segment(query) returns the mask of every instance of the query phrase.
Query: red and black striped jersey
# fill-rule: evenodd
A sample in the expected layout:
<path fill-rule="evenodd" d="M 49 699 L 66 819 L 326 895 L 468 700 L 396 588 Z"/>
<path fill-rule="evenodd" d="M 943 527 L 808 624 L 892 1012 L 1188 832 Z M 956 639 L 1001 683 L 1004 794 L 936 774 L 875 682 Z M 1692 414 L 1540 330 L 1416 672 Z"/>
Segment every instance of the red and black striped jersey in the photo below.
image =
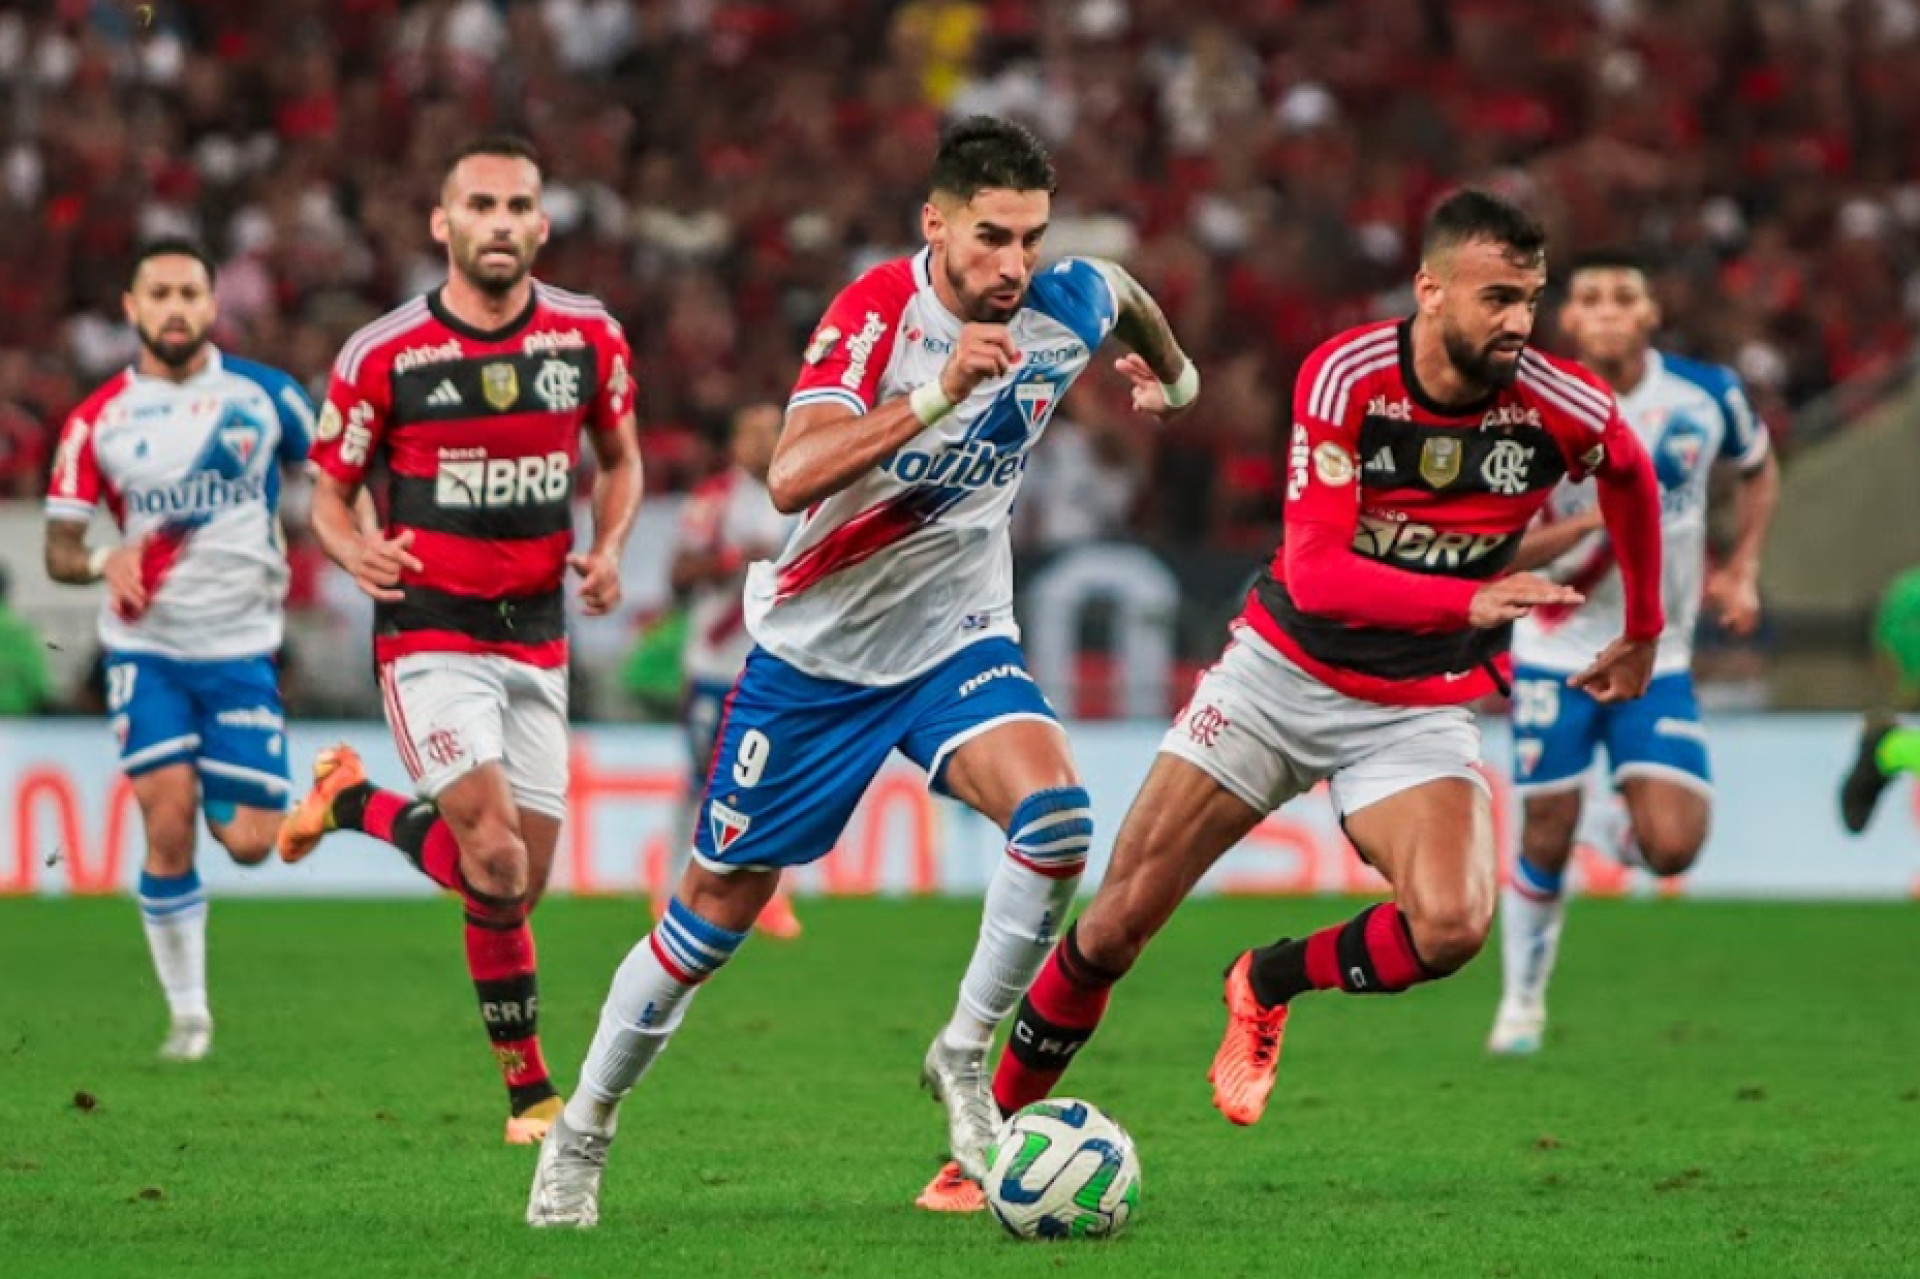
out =
<path fill-rule="evenodd" d="M 403 575 L 404 600 L 377 606 L 375 652 L 381 662 L 415 652 L 495 652 L 539 666 L 562 666 L 567 656 L 562 589 L 567 555 L 573 543 L 573 493 L 581 430 L 613 431 L 634 403 L 631 351 L 620 326 L 596 299 L 535 281 L 526 310 L 501 329 L 485 333 L 447 312 L 437 291 L 414 299 L 354 334 L 336 361 L 312 456 L 317 466 L 344 483 L 359 484 L 376 457 L 384 455 L 389 473 L 388 535 L 413 531 L 412 551 L 424 568 Z"/>
<path fill-rule="evenodd" d="M 1412 371 L 1410 321 L 1386 321 L 1349 330 L 1320 346 L 1303 365 L 1296 384 L 1282 543 L 1248 600 L 1241 620 L 1318 678 L 1347 695 L 1388 704 L 1427 705 L 1466 702 L 1494 690 L 1493 663 L 1504 654 L 1510 629 L 1482 630 L 1467 624 L 1471 600 L 1482 584 L 1508 570 L 1528 524 L 1563 476 L 1637 477 L 1647 458 L 1604 383 L 1575 364 L 1527 349 L 1514 381 L 1471 406 L 1443 406 L 1426 397 Z"/>

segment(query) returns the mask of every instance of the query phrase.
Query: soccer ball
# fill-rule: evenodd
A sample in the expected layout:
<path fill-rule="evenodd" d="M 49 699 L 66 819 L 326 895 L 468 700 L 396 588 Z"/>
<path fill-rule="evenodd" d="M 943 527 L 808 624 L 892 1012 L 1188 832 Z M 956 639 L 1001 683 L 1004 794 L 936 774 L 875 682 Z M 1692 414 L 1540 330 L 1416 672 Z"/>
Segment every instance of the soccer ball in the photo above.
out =
<path fill-rule="evenodd" d="M 1117 1123 L 1089 1102 L 1058 1097 L 1030 1105 L 1007 1118 L 988 1153 L 988 1168 L 984 1187 L 989 1207 L 1002 1226 L 1018 1239 L 1057 1239 L 1118 1236 L 1139 1205 L 1141 1170 L 1131 1139 Z"/>

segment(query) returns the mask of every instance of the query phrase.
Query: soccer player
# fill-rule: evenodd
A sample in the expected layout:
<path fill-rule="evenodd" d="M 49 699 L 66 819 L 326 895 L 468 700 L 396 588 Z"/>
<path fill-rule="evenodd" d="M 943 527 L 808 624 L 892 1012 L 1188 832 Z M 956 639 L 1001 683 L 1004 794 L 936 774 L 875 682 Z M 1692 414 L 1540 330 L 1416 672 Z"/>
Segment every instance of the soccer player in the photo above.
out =
<path fill-rule="evenodd" d="M 1886 787 L 1900 773 L 1920 774 L 1920 729 L 1901 725 L 1891 712 L 1869 714 L 1862 725 L 1855 758 L 1840 788 L 1840 807 L 1843 825 L 1852 835 L 1864 832 Z M 1908 713 L 1920 707 L 1920 567 L 1900 573 L 1883 591 L 1874 619 L 1873 646 L 1895 683 L 1894 710 Z"/>
<path fill-rule="evenodd" d="M 530 268 L 548 234 L 539 161 L 527 142 L 491 136 L 462 147 L 446 170 L 430 230 L 447 252 L 448 281 L 360 330 L 339 355 L 319 425 L 312 524 L 326 552 L 376 601 L 375 655 L 387 719 L 418 798 L 372 786 L 357 755 L 342 745 L 316 759 L 314 788 L 289 818 L 279 844 L 286 861 L 299 861 L 332 829 L 355 829 L 392 844 L 435 883 L 458 894 L 464 907 L 466 958 L 484 1024 L 508 1090 L 507 1143 L 536 1143 L 561 1107 L 539 1047 L 535 948 L 527 920 L 547 881 L 566 804 L 569 758 L 564 587 L 568 567 L 580 576 L 579 599 L 587 614 L 607 614 L 621 601 L 620 558 L 637 512 L 642 486 L 628 342 L 600 302 L 534 280 Z M 574 552 L 573 497 L 583 427 L 595 454 L 591 545 Z M 370 467 L 382 457 L 390 475 L 385 530 L 357 521 L 353 510 Z"/>
<path fill-rule="evenodd" d="M 687 596 L 688 634 L 682 658 L 686 682 L 681 719 L 693 775 L 666 882 L 676 884 L 690 856 L 694 824 L 726 697 L 742 670 L 753 641 L 746 628 L 743 594 L 746 565 L 776 555 L 791 530 L 792 521 L 774 507 L 765 482 L 783 417 L 779 404 L 759 401 L 735 412 L 729 434 L 730 467 L 697 488 L 683 508 L 670 575 L 671 588 Z M 782 939 L 798 938 L 802 927 L 783 888 L 770 899 L 755 924 L 761 933 Z M 665 915 L 665 894 L 654 899 L 655 922 Z"/>
<path fill-rule="evenodd" d="M 1150 296 L 1118 265 L 1072 258 L 1038 269 L 1055 181 L 1051 160 L 1025 128 L 977 116 L 950 126 L 935 157 L 922 222 L 927 248 L 869 271 L 837 296 L 811 337 L 768 477 L 776 506 L 806 515 L 778 558 L 750 570 L 746 616 L 757 644 L 728 699 L 689 867 L 662 921 L 617 971 L 575 1094 L 543 1147 L 527 1211 L 530 1224 L 592 1226 L 619 1105 L 668 1042 L 700 985 L 733 955 L 785 869 L 826 854 L 885 757 L 896 748 L 927 770 L 931 787 L 978 810 L 1007 833 L 955 1012 L 927 1049 L 922 1080 L 947 1107 L 951 1161 L 921 1196 L 922 1207 L 977 1210 L 985 1150 L 998 1123 L 984 1071 L 990 1040 L 1041 962 L 1066 913 L 1091 840 L 1091 807 L 1054 713 L 1027 673 L 1013 621 L 1009 513 L 1028 454 L 1066 390 L 1110 332 L 1133 349 L 1119 364 L 1139 410 L 1166 416 L 1193 400 L 1200 379 Z"/>
<path fill-rule="evenodd" d="M 137 894 L 151 955 L 172 1016 L 162 1059 L 196 1061 L 210 1052 L 213 1028 L 206 982 L 207 897 L 195 869 L 196 809 L 237 863 L 255 866 L 271 852 L 290 796 L 283 715 L 274 657 L 282 642 L 288 571 L 277 510 L 282 470 L 306 460 L 315 424 L 307 393 L 286 373 L 224 354 L 208 341 L 217 313 L 213 263 L 202 247 L 183 239 L 164 239 L 147 244 L 136 257 L 122 307 L 141 344 L 137 363 L 101 386 L 74 410 L 62 430 L 46 505 L 45 559 L 50 578 L 75 585 L 105 581 L 107 593 L 99 618 L 108 701 L 121 762 L 140 807 L 147 846 Z M 88 524 L 103 501 L 123 535 L 119 546 L 88 546 Z"/>
<path fill-rule="evenodd" d="M 1656 351 L 1651 344 L 1661 317 L 1643 265 L 1629 255 L 1608 251 L 1580 258 L 1571 271 L 1561 321 L 1579 361 L 1613 388 L 1623 416 L 1652 459 L 1661 490 L 1665 627 L 1646 696 L 1611 706 L 1567 682 L 1621 629 L 1625 599 L 1613 547 L 1600 527 L 1594 484 L 1565 482 L 1552 494 L 1544 526 L 1530 533 L 1521 555 L 1587 597 L 1579 608 L 1540 607 L 1515 625 L 1512 720 L 1515 782 L 1525 804 L 1521 848 L 1501 904 L 1504 989 L 1487 1046 L 1497 1054 L 1529 1054 L 1539 1050 L 1546 1019 L 1546 995 L 1565 920 L 1564 877 L 1581 814 L 1586 772 L 1602 745 L 1630 824 L 1617 849 L 1624 860 L 1665 878 L 1690 868 L 1708 835 L 1711 795 L 1707 750 L 1691 676 L 1693 633 L 1703 597 L 1729 632 L 1748 635 L 1758 622 L 1758 566 L 1778 494 L 1777 465 L 1733 371 Z M 1736 540 L 1724 562 L 1705 573 L 1708 482 L 1715 461 L 1730 462 L 1740 472 Z"/>
<path fill-rule="evenodd" d="M 1046 1095 L 1099 1024 L 1113 988 L 1205 871 L 1274 809 L 1325 779 L 1348 838 L 1393 887 L 1394 899 L 1312 934 L 1239 954 L 1226 971 L 1227 1030 L 1210 1072 L 1216 1106 L 1235 1124 L 1256 1122 L 1271 1090 L 1292 999 L 1314 989 L 1386 994 L 1455 973 L 1481 949 L 1494 912 L 1496 861 L 1488 788 L 1476 768 L 1480 739 L 1465 704 L 1494 690 L 1509 624 L 1538 607 L 1579 603 L 1574 589 L 1508 569 L 1528 523 L 1563 475 L 1597 478 L 1607 527 L 1619 549 L 1626 597 L 1626 630 L 1572 681 L 1605 704 L 1644 692 L 1662 627 L 1658 491 L 1651 465 L 1602 384 L 1573 365 L 1526 349 L 1546 277 L 1543 230 L 1528 213 L 1497 197 L 1466 189 L 1441 202 L 1426 226 L 1413 317 L 1352 328 L 1318 347 L 1297 378 L 1282 543 L 1251 594 L 1231 640 L 1168 733 L 1119 834 L 1109 873 L 1023 999 L 995 1077 L 995 1100 L 1009 1112 Z"/>

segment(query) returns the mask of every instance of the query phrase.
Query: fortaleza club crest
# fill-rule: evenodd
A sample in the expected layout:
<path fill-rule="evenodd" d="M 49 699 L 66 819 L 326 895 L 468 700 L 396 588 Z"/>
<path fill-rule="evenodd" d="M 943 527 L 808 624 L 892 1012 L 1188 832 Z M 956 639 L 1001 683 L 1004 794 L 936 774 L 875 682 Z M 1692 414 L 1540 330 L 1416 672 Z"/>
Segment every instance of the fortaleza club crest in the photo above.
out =
<path fill-rule="evenodd" d="M 1462 464 L 1462 453 L 1459 439 L 1436 435 L 1423 443 L 1418 469 L 1421 476 L 1430 486 L 1436 489 L 1446 487 L 1458 478 Z"/>
<path fill-rule="evenodd" d="M 1015 388 L 1015 399 L 1017 407 L 1030 430 L 1044 426 L 1057 399 L 1057 389 L 1051 381 L 1037 380 L 1018 384 Z"/>
<path fill-rule="evenodd" d="M 750 817 L 716 800 L 708 802 L 708 817 L 713 847 L 716 852 L 724 852 L 749 830 Z"/>
<path fill-rule="evenodd" d="M 495 363 L 484 366 L 481 372 L 482 391 L 487 402 L 497 410 L 504 411 L 513 406 L 519 398 L 519 389 L 516 368 L 510 363 Z"/>

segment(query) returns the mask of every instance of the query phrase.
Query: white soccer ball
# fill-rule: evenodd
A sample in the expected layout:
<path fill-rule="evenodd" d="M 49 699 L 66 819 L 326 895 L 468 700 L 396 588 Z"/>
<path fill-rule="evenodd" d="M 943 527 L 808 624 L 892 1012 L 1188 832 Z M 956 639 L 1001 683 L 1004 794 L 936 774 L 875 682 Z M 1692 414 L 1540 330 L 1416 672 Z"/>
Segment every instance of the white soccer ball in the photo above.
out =
<path fill-rule="evenodd" d="M 1118 1236 L 1138 1207 L 1141 1183 L 1140 1163 L 1129 1135 L 1114 1121 L 1091 1103 L 1068 1098 L 1053 1098 L 1024 1107 L 1006 1120 L 988 1153 L 988 1168 L 984 1188 L 990 1210 L 1007 1231 L 1020 1240 Z"/>

